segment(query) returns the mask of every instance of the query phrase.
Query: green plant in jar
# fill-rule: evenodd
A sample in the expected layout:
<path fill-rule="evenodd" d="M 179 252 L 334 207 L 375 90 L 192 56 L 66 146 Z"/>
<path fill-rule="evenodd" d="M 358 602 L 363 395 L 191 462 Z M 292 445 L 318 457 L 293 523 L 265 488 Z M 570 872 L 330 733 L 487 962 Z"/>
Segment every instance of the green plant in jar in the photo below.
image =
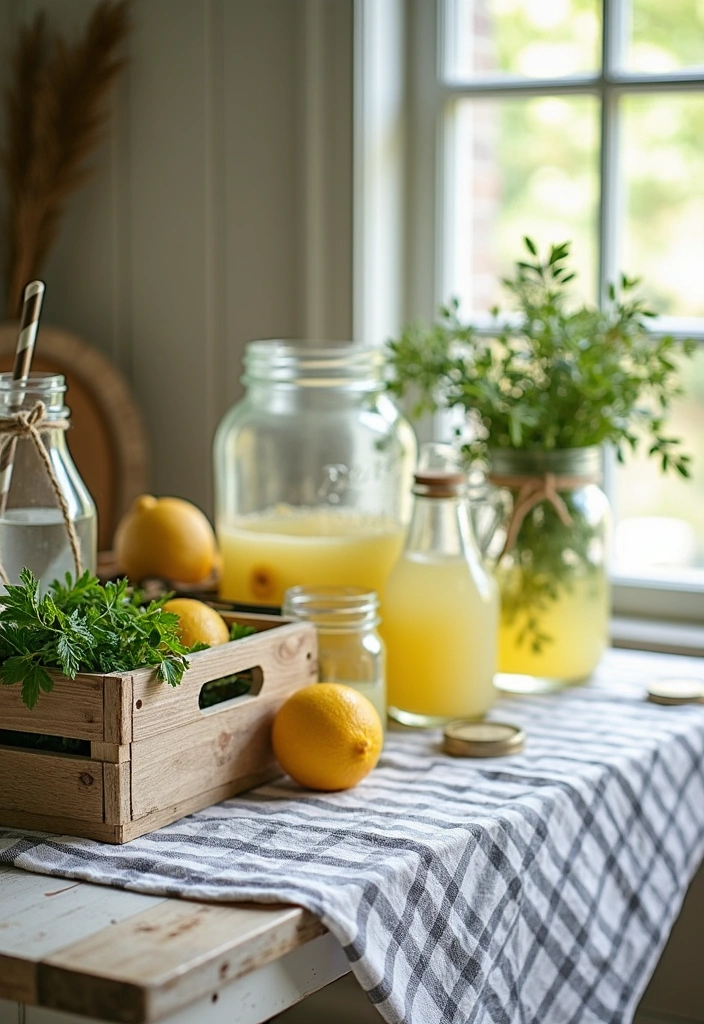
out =
<path fill-rule="evenodd" d="M 388 388 L 398 396 L 411 396 L 415 414 L 442 408 L 461 408 L 466 414 L 462 448 L 469 462 L 481 465 L 494 488 L 491 508 L 500 507 L 499 525 L 486 544 L 502 593 L 499 666 L 502 672 L 528 674 L 558 684 L 584 678 L 595 666 L 606 642 L 609 600 L 606 565 L 609 519 L 606 499 L 599 487 L 603 445 L 613 445 L 619 462 L 644 445 L 665 471 L 689 476 L 689 458 L 665 427 L 672 400 L 682 391 L 677 356 L 693 354 L 695 342 L 651 334 L 646 324 L 654 314 L 637 294 L 638 281 L 622 274 L 619 284 L 611 286 L 603 308 L 570 304 L 569 242 L 553 246 L 543 258 L 532 240 L 525 238 L 527 258 L 516 263 L 513 276 L 503 282 L 513 302 L 508 315 L 495 308 L 491 331 L 485 332 L 461 321 L 455 299 L 442 308 L 435 324 L 412 324 L 387 345 Z"/>

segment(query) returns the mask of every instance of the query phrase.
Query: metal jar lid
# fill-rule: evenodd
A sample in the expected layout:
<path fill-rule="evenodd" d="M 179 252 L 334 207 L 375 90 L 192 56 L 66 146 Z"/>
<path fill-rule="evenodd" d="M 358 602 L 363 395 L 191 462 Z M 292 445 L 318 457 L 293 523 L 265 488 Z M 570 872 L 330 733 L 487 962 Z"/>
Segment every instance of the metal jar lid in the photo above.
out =
<path fill-rule="evenodd" d="M 648 684 L 648 700 L 655 703 L 666 705 L 676 705 L 696 703 L 704 703 L 704 681 L 699 679 L 682 677 L 684 678 L 661 679 Z"/>
<path fill-rule="evenodd" d="M 525 733 L 520 727 L 507 723 L 464 720 L 456 720 L 448 724 L 444 730 L 443 748 L 446 753 L 459 757 L 476 757 L 481 758 L 507 755 L 516 753 L 523 749 L 525 741 Z"/>

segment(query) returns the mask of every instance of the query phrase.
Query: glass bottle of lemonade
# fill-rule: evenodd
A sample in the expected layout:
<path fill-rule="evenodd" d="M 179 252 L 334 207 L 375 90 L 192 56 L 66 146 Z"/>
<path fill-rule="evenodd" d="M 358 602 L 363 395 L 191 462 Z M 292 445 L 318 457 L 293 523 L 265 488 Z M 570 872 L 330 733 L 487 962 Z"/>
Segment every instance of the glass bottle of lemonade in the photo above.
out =
<path fill-rule="evenodd" d="M 414 432 L 384 392 L 382 353 L 376 348 L 347 343 L 329 343 L 324 346 L 280 341 L 258 341 L 248 344 L 245 355 L 245 397 L 226 414 L 217 431 L 214 446 L 215 520 L 222 561 L 220 592 L 222 599 L 262 606 L 280 606 L 286 589 L 299 585 L 350 585 L 380 592 L 401 549 L 410 516 L 410 486 L 416 451 Z"/>
<path fill-rule="evenodd" d="M 497 584 L 483 567 L 473 535 L 466 493 L 466 476 L 460 472 L 428 469 L 414 474 L 415 507 L 404 551 L 389 576 L 383 593 L 381 633 L 387 647 L 387 686 L 389 715 L 405 725 L 433 726 L 455 718 L 480 718 L 495 700 L 494 675 L 496 666 L 499 601 Z"/>

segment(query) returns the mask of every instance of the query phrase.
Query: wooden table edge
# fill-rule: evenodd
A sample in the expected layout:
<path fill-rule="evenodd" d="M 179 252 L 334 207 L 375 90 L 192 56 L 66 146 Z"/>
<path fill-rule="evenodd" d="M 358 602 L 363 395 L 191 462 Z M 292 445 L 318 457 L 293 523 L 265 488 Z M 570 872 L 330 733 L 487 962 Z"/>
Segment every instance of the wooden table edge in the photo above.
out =
<path fill-rule="evenodd" d="M 314 915 L 300 906 L 262 903 L 224 903 L 166 897 L 156 905 L 134 913 L 35 959 L 19 950 L 0 954 L 0 999 L 90 1017 L 116 1024 L 149 1024 L 223 988 L 296 950 L 328 931 Z M 57 882 L 52 876 L 37 875 L 38 884 Z"/>

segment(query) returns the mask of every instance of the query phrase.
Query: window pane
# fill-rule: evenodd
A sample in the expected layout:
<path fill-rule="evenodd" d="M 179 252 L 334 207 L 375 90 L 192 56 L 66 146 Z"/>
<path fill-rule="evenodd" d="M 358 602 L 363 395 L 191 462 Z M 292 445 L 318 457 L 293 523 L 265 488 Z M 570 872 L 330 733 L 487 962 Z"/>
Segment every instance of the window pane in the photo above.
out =
<path fill-rule="evenodd" d="M 447 217 L 447 263 L 444 293 L 460 297 L 463 315 L 487 311 L 494 305 L 504 303 L 500 279 L 511 274 L 514 261 L 525 257 L 522 238 L 528 234 L 545 250 L 550 244 L 572 241 L 573 264 L 578 273 L 573 292 L 583 301 L 595 301 L 598 122 L 598 105 L 592 97 L 559 97 L 520 99 L 459 100 L 452 108 L 451 123 L 452 152 Z"/>
<path fill-rule="evenodd" d="M 446 32 L 447 74 L 451 80 L 466 80 L 476 76 L 511 74 L 536 78 L 555 77 L 596 70 L 600 62 L 601 4 L 598 0 L 447 0 Z"/>
<path fill-rule="evenodd" d="M 629 43 L 627 50 L 627 65 L 629 70 L 648 73 L 659 73 L 704 67 L 704 4 L 699 0 L 631 0 Z"/>
<path fill-rule="evenodd" d="M 684 480 L 675 473 L 662 474 L 657 460 L 641 454 L 630 458 L 625 466 L 618 468 L 615 503 L 616 525 L 614 540 L 614 568 L 619 573 L 630 576 L 704 583 L 704 344 L 692 363 L 686 362 L 687 393 L 675 403 L 666 435 L 685 439 L 684 448 L 693 457 L 693 472 L 691 480 Z"/>
<path fill-rule="evenodd" d="M 621 267 L 630 274 L 642 277 L 652 305 L 660 314 L 678 316 L 704 316 L 704 290 L 702 279 L 704 260 L 704 112 L 704 95 L 692 93 L 662 93 L 626 97 L 623 101 L 624 129 L 623 143 L 624 171 L 626 185 L 625 230 Z"/>

